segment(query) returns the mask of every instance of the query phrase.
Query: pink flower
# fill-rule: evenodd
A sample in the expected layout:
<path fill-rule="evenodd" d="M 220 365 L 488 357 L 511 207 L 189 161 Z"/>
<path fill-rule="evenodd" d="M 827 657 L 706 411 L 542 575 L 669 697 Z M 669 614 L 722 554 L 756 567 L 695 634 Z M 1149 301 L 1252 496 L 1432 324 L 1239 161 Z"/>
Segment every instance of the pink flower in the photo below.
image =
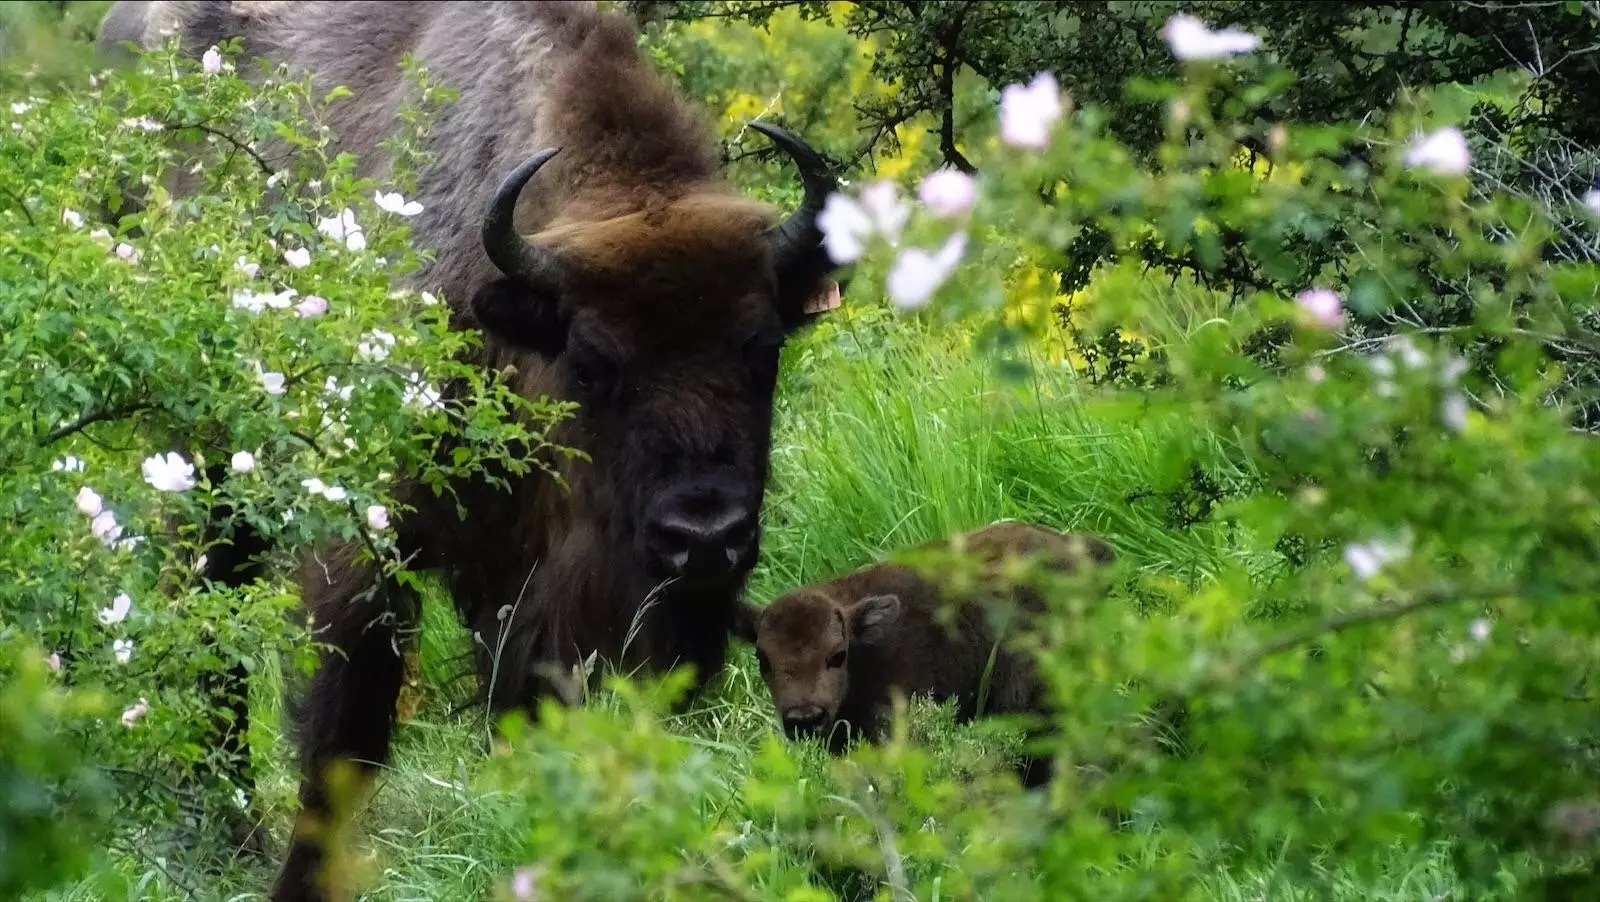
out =
<path fill-rule="evenodd" d="M 217 47 L 213 46 L 202 55 L 202 71 L 207 75 L 214 75 L 219 74 L 222 70 L 222 57 Z"/>
<path fill-rule="evenodd" d="M 919 190 L 919 198 L 935 215 L 952 218 L 963 215 L 974 206 L 977 196 L 977 181 L 968 174 L 952 169 L 940 169 L 929 175 L 923 180 Z"/>
<path fill-rule="evenodd" d="M 1417 138 L 1407 147 L 1404 156 L 1405 166 L 1426 169 L 1438 174 L 1459 175 L 1469 171 L 1471 163 L 1470 152 L 1463 134 L 1458 128 L 1448 127 Z"/>
<path fill-rule="evenodd" d="M 147 699 L 141 697 L 137 704 L 125 710 L 121 716 L 121 721 L 124 727 L 131 728 L 141 719 L 147 714 L 149 709 Z"/>
<path fill-rule="evenodd" d="M 535 868 L 523 867 L 516 870 L 513 875 L 511 883 L 512 897 L 520 902 L 534 902 L 538 899 L 536 883 L 540 870 Z"/>
<path fill-rule="evenodd" d="M 367 526 L 376 531 L 382 531 L 389 529 L 389 522 L 388 513 L 385 507 L 381 505 L 372 505 L 367 508 L 366 513 Z"/>
<path fill-rule="evenodd" d="M 314 317 L 323 315 L 327 312 L 328 304 L 324 298 L 314 295 L 306 297 L 295 309 L 297 314 L 302 317 Z"/>
<path fill-rule="evenodd" d="M 122 528 L 118 525 L 113 511 L 105 510 L 94 517 L 91 523 L 91 533 L 109 547 L 115 544 L 122 532 Z"/>
<path fill-rule="evenodd" d="M 1296 298 L 1296 302 L 1302 311 L 1319 325 L 1331 329 L 1339 327 L 1344 319 L 1342 300 L 1336 293 L 1324 288 L 1317 288 L 1301 292 Z"/>
<path fill-rule="evenodd" d="M 48 667 L 54 672 L 60 672 L 62 664 L 59 653 L 52 652 L 45 659 Z"/>
<path fill-rule="evenodd" d="M 937 289 L 946 281 L 956 268 L 965 249 L 966 237 L 964 233 L 956 233 L 937 251 L 932 253 L 916 248 L 908 248 L 900 254 L 887 276 L 887 290 L 893 302 L 904 308 L 917 308 L 927 303 Z"/>
<path fill-rule="evenodd" d="M 76 507 L 83 514 L 92 518 L 97 516 L 102 512 L 103 504 L 101 497 L 89 487 L 81 487 L 75 498 Z"/>
<path fill-rule="evenodd" d="M 1001 93 L 1000 136 L 1004 142 L 1015 147 L 1039 150 L 1048 146 L 1052 128 L 1063 112 L 1057 81 L 1049 72 L 1039 74 L 1027 85 L 1009 85 Z"/>
<path fill-rule="evenodd" d="M 1213 60 L 1254 51 L 1260 45 L 1260 39 L 1255 35 L 1236 29 L 1224 29 L 1213 31 L 1197 18 L 1182 13 L 1172 16 L 1163 28 L 1162 34 L 1176 57 L 1183 60 Z"/>

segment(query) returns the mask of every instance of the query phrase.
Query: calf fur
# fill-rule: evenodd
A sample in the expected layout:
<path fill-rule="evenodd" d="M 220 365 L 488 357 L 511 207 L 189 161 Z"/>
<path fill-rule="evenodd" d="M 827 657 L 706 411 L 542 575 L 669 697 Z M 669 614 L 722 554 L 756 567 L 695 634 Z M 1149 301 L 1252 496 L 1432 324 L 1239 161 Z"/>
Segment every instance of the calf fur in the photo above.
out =
<path fill-rule="evenodd" d="M 1115 559 L 1111 547 L 1097 538 L 1020 523 L 1002 523 L 908 549 L 913 553 L 943 550 L 963 552 L 979 566 L 976 577 L 960 585 L 943 585 L 924 570 L 893 561 L 880 562 L 783 595 L 764 608 L 744 603 L 737 630 L 756 647 L 762 675 L 771 692 L 786 733 L 791 737 L 825 736 L 832 751 L 841 751 L 851 734 L 878 740 L 891 715 L 895 694 L 927 697 L 939 703 L 956 699 L 958 720 L 965 723 L 980 715 L 1044 713 L 1041 683 L 1029 656 L 1010 647 L 993 625 L 994 603 L 1025 616 L 1039 612 L 1045 604 L 1035 589 L 1000 579 L 1008 559 L 1021 559 L 1061 575 L 1109 564 Z M 1022 764 L 1022 781 L 1031 787 L 1049 779 L 1048 761 L 1030 758 Z"/>

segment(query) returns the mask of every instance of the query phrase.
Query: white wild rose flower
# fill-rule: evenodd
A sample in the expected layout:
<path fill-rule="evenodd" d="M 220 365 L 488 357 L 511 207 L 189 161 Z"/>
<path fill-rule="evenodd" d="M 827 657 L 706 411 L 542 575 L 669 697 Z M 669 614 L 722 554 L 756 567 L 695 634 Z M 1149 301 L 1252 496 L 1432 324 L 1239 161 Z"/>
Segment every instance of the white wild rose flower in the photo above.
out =
<path fill-rule="evenodd" d="M 297 269 L 309 266 L 311 262 L 311 256 L 309 250 L 303 247 L 288 250 L 283 253 L 283 258 L 286 263 L 292 267 Z"/>
<path fill-rule="evenodd" d="M 243 474 L 251 472 L 255 469 L 256 463 L 254 455 L 250 452 L 245 450 L 241 450 L 233 454 L 230 461 L 231 468 L 234 472 Z"/>
<path fill-rule="evenodd" d="M 375 193 L 375 204 L 384 211 L 407 217 L 411 217 L 421 213 L 424 209 L 421 203 L 413 201 L 407 202 L 399 192 L 387 193 L 379 191 Z"/>
<path fill-rule="evenodd" d="M 142 465 L 142 473 L 145 481 L 160 492 L 183 492 L 195 486 L 194 466 L 173 451 L 163 455 L 156 455 L 146 459 Z"/>
<path fill-rule="evenodd" d="M 125 593 L 116 595 L 109 607 L 100 610 L 97 615 L 100 622 L 105 625 L 114 625 L 123 622 L 131 611 L 132 601 L 130 596 Z"/>

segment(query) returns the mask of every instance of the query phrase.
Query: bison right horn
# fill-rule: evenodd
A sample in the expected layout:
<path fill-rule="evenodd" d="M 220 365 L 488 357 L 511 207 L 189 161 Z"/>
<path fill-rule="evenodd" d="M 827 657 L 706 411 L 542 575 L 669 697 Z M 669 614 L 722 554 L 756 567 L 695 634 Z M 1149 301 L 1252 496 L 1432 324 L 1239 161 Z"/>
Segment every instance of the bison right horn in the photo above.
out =
<path fill-rule="evenodd" d="M 821 244 L 823 236 L 817 222 L 829 195 L 837 190 L 837 183 L 823 158 L 805 142 L 782 128 L 756 120 L 748 126 L 764 134 L 793 160 L 799 170 L 804 188 L 803 198 L 799 208 L 779 223 L 771 238 L 775 268 L 781 274 L 803 261 Z"/>
<path fill-rule="evenodd" d="M 482 229 L 482 244 L 489 258 L 501 272 L 538 293 L 554 296 L 559 295 L 564 281 L 560 263 L 554 254 L 527 241 L 515 231 L 515 213 L 522 190 L 543 165 L 558 152 L 560 148 L 548 148 L 535 154 L 512 171 L 498 186 L 488 206 Z"/>

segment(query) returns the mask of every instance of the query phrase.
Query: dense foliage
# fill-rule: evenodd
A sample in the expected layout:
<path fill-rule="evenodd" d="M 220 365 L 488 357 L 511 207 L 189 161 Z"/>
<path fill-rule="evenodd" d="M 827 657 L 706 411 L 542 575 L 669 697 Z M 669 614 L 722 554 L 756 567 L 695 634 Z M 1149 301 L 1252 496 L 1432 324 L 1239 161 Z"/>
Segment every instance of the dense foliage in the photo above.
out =
<path fill-rule="evenodd" d="M 647 41 L 661 63 L 718 115 L 736 174 L 780 202 L 791 189 L 772 158 L 742 149 L 749 118 L 780 118 L 831 150 L 851 179 L 823 218 L 831 252 L 853 264 L 843 307 L 787 350 L 759 601 L 913 543 L 1012 516 L 1105 534 L 1122 558 L 1104 578 L 1046 584 L 1051 610 L 1026 637 L 1049 675 L 1059 777 L 1046 793 L 1020 793 L 1006 766 L 1018 743 L 1010 724 L 953 727 L 948 712 L 912 704 L 892 741 L 836 759 L 778 736 L 747 655 L 732 664 L 718 696 L 680 717 L 664 713 L 685 682 L 609 678 L 584 707 L 509 722 L 486 756 L 483 725 L 452 710 L 453 624 L 432 605 L 424 703 L 348 866 L 382 898 L 1102 899 L 1587 897 L 1600 844 L 1600 725 L 1587 683 L 1599 648 L 1600 454 L 1592 434 L 1600 272 L 1600 191 L 1591 190 L 1593 107 L 1578 103 L 1590 6 L 1190 4 L 1172 5 L 665 3 Z M 226 654 L 245 654 L 268 690 L 310 648 L 280 577 L 229 593 L 194 578 L 210 507 L 240 509 L 296 552 L 328 534 L 365 535 L 381 557 L 394 475 L 518 464 L 560 408 L 520 404 L 458 359 L 471 336 L 447 331 L 441 307 L 392 283 L 427 251 L 406 246 L 404 184 L 367 184 L 324 155 L 303 85 L 280 79 L 249 89 L 226 68 L 229 47 L 206 68 L 157 55 L 141 71 L 0 98 L 0 277 L 0 505 L 0 890 L 63 889 L 74 898 L 258 893 L 271 862 L 237 869 L 201 854 L 234 801 L 247 803 L 281 839 L 292 790 L 274 697 L 257 698 L 262 801 L 196 782 L 218 749 L 195 682 Z M 1510 50 L 1574 56 L 1534 78 L 1485 48 L 1497 28 Z M 409 127 L 450 97 L 423 85 Z M 274 140 L 297 151 L 287 172 L 259 155 Z M 170 194 L 164 175 L 201 179 L 194 194 Z M 1423 859 L 1438 884 L 1394 878 Z M 136 210 L 118 204 L 149 173 Z M 1494 15 L 1529 23 L 1516 38 Z"/>

